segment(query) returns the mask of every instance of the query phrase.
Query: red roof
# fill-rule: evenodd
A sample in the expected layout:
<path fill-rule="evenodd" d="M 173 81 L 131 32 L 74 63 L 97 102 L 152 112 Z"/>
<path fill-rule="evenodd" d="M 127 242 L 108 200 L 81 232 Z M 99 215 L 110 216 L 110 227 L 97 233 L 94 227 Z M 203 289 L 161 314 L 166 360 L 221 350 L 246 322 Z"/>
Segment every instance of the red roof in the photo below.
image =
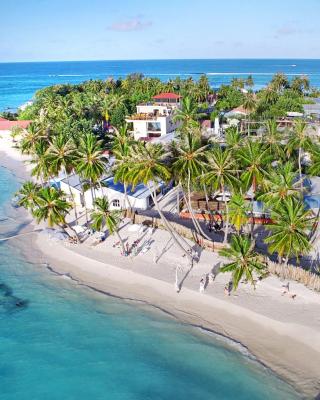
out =
<path fill-rule="evenodd" d="M 0 116 L 0 121 L 7 121 L 5 118 L 1 117 Z"/>
<path fill-rule="evenodd" d="M 169 92 L 167 93 L 161 93 L 155 96 L 153 96 L 153 99 L 176 99 L 176 100 L 180 98 L 181 98 L 181 96 L 174 93 Z"/>
<path fill-rule="evenodd" d="M 13 129 L 12 128 L 15 126 L 18 126 L 24 129 L 26 129 L 32 121 L 28 120 L 12 121 L 0 119 L 0 131 Z"/>

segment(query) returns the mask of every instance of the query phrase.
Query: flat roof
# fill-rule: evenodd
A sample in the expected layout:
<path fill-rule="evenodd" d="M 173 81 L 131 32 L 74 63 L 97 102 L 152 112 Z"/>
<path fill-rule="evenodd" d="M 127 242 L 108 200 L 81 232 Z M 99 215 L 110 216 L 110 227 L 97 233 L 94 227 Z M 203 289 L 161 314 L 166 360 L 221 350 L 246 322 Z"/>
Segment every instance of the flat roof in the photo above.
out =
<path fill-rule="evenodd" d="M 127 191 L 128 196 L 133 197 L 139 199 L 144 199 L 150 196 L 150 192 L 148 187 L 141 183 L 141 184 L 136 185 L 134 190 L 132 190 L 132 187 L 128 186 Z M 123 184 L 119 182 L 115 183 L 114 181 L 114 177 L 110 177 L 103 180 L 104 185 L 108 188 L 118 192 L 124 194 L 124 186 Z M 163 185 L 162 181 L 159 185 L 159 187 Z"/>
<path fill-rule="evenodd" d="M 71 187 L 80 191 L 82 191 L 80 179 L 78 175 L 76 174 L 74 174 L 69 176 L 69 179 L 67 178 L 62 179 L 61 182 L 63 182 L 68 185 L 70 184 Z"/>

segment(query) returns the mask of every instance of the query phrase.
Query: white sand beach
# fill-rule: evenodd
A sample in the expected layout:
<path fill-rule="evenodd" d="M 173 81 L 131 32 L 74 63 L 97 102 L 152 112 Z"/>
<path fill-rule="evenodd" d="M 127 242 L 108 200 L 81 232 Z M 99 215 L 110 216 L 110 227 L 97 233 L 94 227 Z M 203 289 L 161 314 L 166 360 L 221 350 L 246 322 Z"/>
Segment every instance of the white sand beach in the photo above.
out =
<path fill-rule="evenodd" d="M 224 295 L 224 288 L 229 279 L 228 274 L 218 274 L 213 282 L 210 282 L 203 293 L 199 293 L 199 283 L 202 276 L 209 273 L 224 260 L 216 254 L 205 251 L 201 253 L 199 262 L 190 270 L 186 259 L 170 240 L 166 231 L 147 228 L 143 231 L 131 232 L 127 221 L 120 231 L 121 236 L 131 244 L 138 238 L 142 238 L 140 244 L 149 239 L 150 247 L 145 253 L 141 252 L 134 257 L 124 257 L 120 255 L 120 249 L 113 244 L 117 241 L 115 237 L 108 237 L 105 241 L 93 246 L 93 241 L 91 237 L 80 245 L 68 245 L 61 241 L 54 241 L 42 232 L 15 239 L 30 258 L 36 247 L 41 250 L 43 262 L 48 262 L 51 268 L 61 274 L 68 274 L 75 280 L 90 287 L 127 299 L 145 302 L 168 312 L 180 320 L 221 334 L 241 343 L 262 363 L 290 382 L 307 398 L 312 398 L 320 393 L 320 316 L 320 294 L 307 289 L 301 284 L 289 282 L 290 292 L 283 295 L 283 285 L 288 283 L 271 276 L 258 283 L 255 291 L 251 286 L 241 284 L 238 291 L 230 296 Z M 26 172 L 23 160 L 17 150 L 13 149 L 11 138 L 0 138 L 1 160 L 0 164 L 14 170 L 17 176 L 24 177 Z M 175 289 L 175 280 L 178 267 L 178 281 L 181 286 L 181 290 L 178 294 Z M 31 224 L 23 230 L 30 231 L 37 228 Z M 165 247 L 167 251 L 158 258 Z M 290 294 L 297 295 L 293 299 Z"/>

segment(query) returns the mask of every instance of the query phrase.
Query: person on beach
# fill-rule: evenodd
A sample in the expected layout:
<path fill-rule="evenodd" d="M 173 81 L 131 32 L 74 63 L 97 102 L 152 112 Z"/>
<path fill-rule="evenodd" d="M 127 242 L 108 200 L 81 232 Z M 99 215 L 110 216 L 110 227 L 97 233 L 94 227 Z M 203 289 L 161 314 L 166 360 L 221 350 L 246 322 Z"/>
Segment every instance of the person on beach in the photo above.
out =
<path fill-rule="evenodd" d="M 224 291 L 225 295 L 230 296 L 231 294 L 232 286 L 232 282 L 230 282 L 225 286 Z"/>
<path fill-rule="evenodd" d="M 199 289 L 200 293 L 203 293 L 206 287 L 208 277 L 206 276 L 208 275 L 206 275 L 202 277 L 200 281 L 200 285 Z"/>
<path fill-rule="evenodd" d="M 204 283 L 205 285 L 204 280 L 202 277 L 200 281 L 199 292 L 202 293 L 204 292 Z"/>
<path fill-rule="evenodd" d="M 289 288 L 289 283 L 288 281 L 286 285 L 282 285 L 282 289 L 283 287 L 284 289 L 282 293 L 282 296 L 288 293 L 289 293 L 290 289 Z"/>

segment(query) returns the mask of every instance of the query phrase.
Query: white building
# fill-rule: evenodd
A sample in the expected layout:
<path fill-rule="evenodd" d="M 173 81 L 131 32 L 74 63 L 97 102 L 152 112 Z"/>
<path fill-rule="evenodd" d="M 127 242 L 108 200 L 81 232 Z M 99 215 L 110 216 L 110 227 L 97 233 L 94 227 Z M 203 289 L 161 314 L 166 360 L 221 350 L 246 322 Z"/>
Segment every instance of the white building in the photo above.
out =
<path fill-rule="evenodd" d="M 137 105 L 137 112 L 126 119 L 126 122 L 133 125 L 133 133 L 136 140 L 154 140 L 162 138 L 176 130 L 180 126 L 180 122 L 174 122 L 173 117 L 175 110 L 180 107 L 180 100 L 181 96 L 173 93 L 162 93 L 153 97 L 153 102 Z"/>
<path fill-rule="evenodd" d="M 119 182 L 115 184 L 113 177 L 111 176 L 102 180 L 100 189 L 95 189 L 94 194 L 95 198 L 106 196 L 110 204 L 110 209 L 125 209 L 130 207 L 136 210 L 147 210 L 153 206 L 153 201 L 149 190 L 144 184 L 138 184 L 133 191 L 128 187 L 127 192 L 129 204 L 125 201 L 124 186 Z M 67 179 L 64 179 L 59 182 L 60 189 L 70 198 L 70 190 L 71 190 L 75 202 L 77 206 L 86 206 L 87 209 L 93 209 L 92 193 L 90 189 L 86 190 L 82 195 L 81 183 L 77 174 L 69 177 L 70 188 Z M 171 188 L 161 182 L 156 187 L 157 198 L 159 199 Z"/>

